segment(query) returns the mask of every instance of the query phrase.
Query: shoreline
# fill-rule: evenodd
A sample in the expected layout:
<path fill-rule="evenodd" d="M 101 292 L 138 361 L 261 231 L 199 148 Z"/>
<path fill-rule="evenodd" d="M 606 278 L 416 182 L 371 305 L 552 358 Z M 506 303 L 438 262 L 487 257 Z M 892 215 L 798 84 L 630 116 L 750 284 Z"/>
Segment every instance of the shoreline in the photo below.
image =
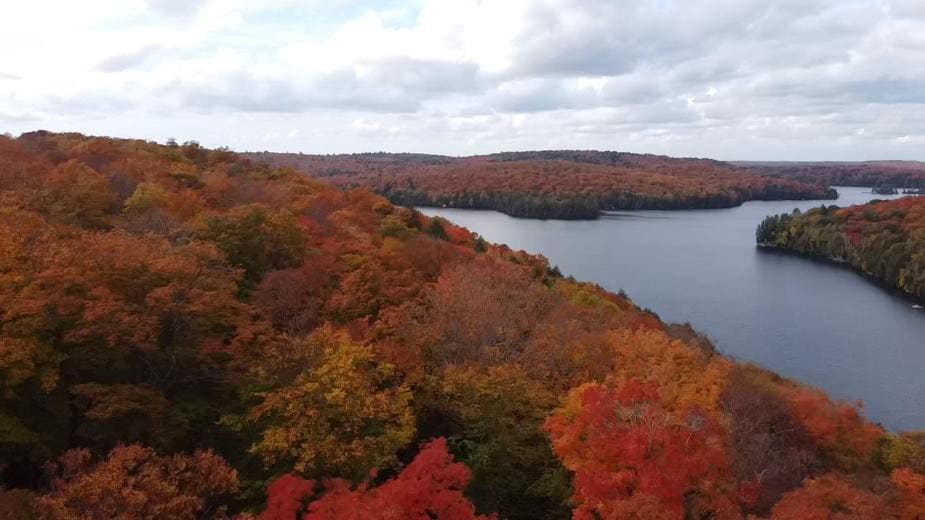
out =
<path fill-rule="evenodd" d="M 397 205 L 414 208 L 425 208 L 494 211 L 513 218 L 531 220 L 593 221 L 607 216 L 609 212 L 642 211 L 681 211 L 704 210 L 719 210 L 737 208 L 749 202 L 785 202 L 790 201 L 797 202 L 838 200 L 838 198 L 783 198 L 779 199 L 759 198 L 753 198 L 740 201 L 734 204 L 710 205 L 692 205 L 669 207 L 615 207 L 599 208 L 593 216 L 589 213 L 585 214 L 577 214 L 573 216 L 553 214 L 538 216 L 527 215 L 506 211 L 502 208 L 496 207 L 489 204 L 481 205 L 454 205 L 443 203 L 429 202 L 415 202 L 411 204 L 400 198 L 393 199 L 387 195 L 383 195 L 391 202 Z"/>
<path fill-rule="evenodd" d="M 900 297 L 909 302 L 914 306 L 925 306 L 925 298 L 920 298 L 897 287 L 890 285 L 882 280 L 862 271 L 846 260 L 842 259 L 810 254 L 782 247 L 767 243 L 758 243 L 755 248 L 764 253 L 792 256 L 798 257 L 840 268 L 849 270 L 872 283 L 888 294 Z"/>

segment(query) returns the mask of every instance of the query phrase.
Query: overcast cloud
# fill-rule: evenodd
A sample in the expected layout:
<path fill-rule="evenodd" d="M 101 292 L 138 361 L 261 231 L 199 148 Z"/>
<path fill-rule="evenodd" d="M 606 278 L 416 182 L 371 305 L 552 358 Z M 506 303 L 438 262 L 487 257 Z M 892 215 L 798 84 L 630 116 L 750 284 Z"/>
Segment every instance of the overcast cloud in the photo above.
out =
<path fill-rule="evenodd" d="M 516 149 L 593 148 L 735 159 L 850 160 L 891 158 L 925 160 L 925 0 L 431 0 L 350 2 L 343 0 L 87 0 L 80 2 L 32 0 L 5 5 L 0 29 L 0 132 L 18 133 L 39 128 L 163 140 L 170 137 L 237 149 L 318 152 L 415 151 L 458 155 Z"/>

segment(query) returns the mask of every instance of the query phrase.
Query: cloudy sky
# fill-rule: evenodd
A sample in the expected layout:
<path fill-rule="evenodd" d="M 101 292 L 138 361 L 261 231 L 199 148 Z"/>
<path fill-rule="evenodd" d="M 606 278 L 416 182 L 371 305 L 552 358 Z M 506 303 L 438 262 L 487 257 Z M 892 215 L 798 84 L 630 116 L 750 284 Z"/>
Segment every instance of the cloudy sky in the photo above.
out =
<path fill-rule="evenodd" d="M 735 159 L 851 160 L 892 158 L 925 160 L 925 0 L 369 0 L 353 2 L 337 0 L 18 0 L 5 3 L 0 23 L 0 132 L 18 133 L 39 128 L 161 140 L 171 137 L 238 149 L 313 152 L 414 151 L 460 155 L 505 150 L 564 148 L 594 148 Z"/>

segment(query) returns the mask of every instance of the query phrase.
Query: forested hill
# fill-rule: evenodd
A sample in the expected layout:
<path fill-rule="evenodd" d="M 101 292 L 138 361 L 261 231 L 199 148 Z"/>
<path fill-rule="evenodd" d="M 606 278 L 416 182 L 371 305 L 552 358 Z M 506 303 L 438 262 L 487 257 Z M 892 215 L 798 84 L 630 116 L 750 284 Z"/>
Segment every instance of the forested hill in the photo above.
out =
<path fill-rule="evenodd" d="M 853 404 L 834 402 L 820 391 L 722 357 L 688 326 L 669 326 L 620 295 L 562 277 L 545 259 L 487 243 L 464 229 L 397 206 L 365 190 L 343 191 L 291 170 L 273 168 L 220 149 L 38 132 L 0 140 L 0 517 L 5 519 L 218 518 L 294 520 L 427 518 L 451 520 L 497 517 L 518 519 L 601 518 L 830 518 L 914 518 L 925 508 L 925 448 L 922 435 L 888 433 L 863 418 Z"/>
<path fill-rule="evenodd" d="M 913 196 L 889 201 L 875 201 L 867 204 L 841 208 L 834 206 L 817 208 L 804 213 L 783 214 L 769 217 L 761 223 L 756 233 L 758 244 L 811 256 L 848 263 L 862 273 L 925 302 L 925 197 Z"/>
<path fill-rule="evenodd" d="M 735 206 L 749 200 L 814 199 L 835 198 L 835 192 L 825 187 L 788 180 L 762 177 L 722 162 L 705 159 L 685 159 L 617 152 L 559 150 L 555 151 L 513 152 L 462 158 L 417 154 L 389 154 L 317 155 L 265 153 L 246 154 L 249 158 L 276 166 L 288 166 L 347 188 L 360 187 L 378 192 L 397 204 L 498 210 L 513 216 L 534 218 L 595 219 L 602 210 L 719 208 Z"/>
<path fill-rule="evenodd" d="M 759 174 L 772 177 L 828 186 L 847 186 L 925 189 L 925 162 L 909 161 L 871 161 L 867 162 L 735 162 L 735 164 Z"/>

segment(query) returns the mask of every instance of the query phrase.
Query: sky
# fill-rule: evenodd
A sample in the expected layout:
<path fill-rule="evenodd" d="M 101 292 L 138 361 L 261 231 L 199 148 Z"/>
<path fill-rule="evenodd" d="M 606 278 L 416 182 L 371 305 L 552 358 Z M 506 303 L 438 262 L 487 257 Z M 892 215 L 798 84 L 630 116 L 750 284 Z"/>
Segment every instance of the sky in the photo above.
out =
<path fill-rule="evenodd" d="M 363 0 L 8 0 L 0 18 L 0 134 L 41 129 L 164 141 L 168 138 L 236 149 L 324 153 L 373 151 L 418 152 L 458 155 L 529 149 L 601 149 L 737 160 L 822 160 L 925 159 L 925 0 Z"/>

